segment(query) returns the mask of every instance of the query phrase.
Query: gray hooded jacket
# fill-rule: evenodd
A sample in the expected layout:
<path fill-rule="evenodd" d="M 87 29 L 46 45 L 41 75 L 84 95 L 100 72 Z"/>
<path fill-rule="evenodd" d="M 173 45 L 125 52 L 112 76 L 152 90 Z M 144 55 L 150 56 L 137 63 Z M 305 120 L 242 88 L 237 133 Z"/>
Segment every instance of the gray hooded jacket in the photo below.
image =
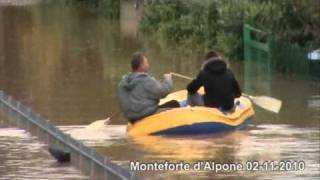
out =
<path fill-rule="evenodd" d="M 120 107 L 124 115 L 129 121 L 134 122 L 147 116 L 151 115 L 157 111 L 158 107 L 159 99 L 163 98 L 169 94 L 171 90 L 173 85 L 172 80 L 165 80 L 161 83 L 147 73 L 130 73 L 123 76 L 118 86 L 118 94 L 120 101 Z"/>

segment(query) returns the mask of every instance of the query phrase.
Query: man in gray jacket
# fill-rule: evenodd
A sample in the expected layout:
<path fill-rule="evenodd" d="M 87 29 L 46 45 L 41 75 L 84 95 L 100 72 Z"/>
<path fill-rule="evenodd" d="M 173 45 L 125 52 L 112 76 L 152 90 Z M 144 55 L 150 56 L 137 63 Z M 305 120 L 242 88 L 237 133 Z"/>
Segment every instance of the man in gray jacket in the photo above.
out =
<path fill-rule="evenodd" d="M 160 99 L 166 97 L 170 92 L 172 88 L 173 84 L 171 74 L 165 74 L 164 77 L 165 80 L 161 82 L 158 81 L 153 77 L 148 74 L 149 66 L 148 60 L 142 53 L 136 52 L 138 53 L 134 53 L 132 58 L 131 63 L 132 72 L 129 73 L 123 76 L 118 86 L 118 94 L 120 101 L 120 106 L 121 110 L 126 118 L 132 123 L 136 122 L 136 121 L 153 114 L 157 112 L 158 108 L 158 104 Z"/>

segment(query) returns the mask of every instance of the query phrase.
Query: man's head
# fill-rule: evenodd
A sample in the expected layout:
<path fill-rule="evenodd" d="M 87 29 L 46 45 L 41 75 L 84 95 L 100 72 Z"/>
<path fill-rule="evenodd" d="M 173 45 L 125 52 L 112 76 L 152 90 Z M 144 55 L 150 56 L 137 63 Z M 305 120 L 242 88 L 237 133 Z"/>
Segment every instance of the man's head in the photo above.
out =
<path fill-rule="evenodd" d="M 209 60 L 210 59 L 222 59 L 221 55 L 216 51 L 212 50 L 208 52 L 205 57 L 205 61 Z"/>
<path fill-rule="evenodd" d="M 142 53 L 138 52 L 137 52 L 133 54 L 131 62 L 131 67 L 133 72 L 148 72 L 149 70 L 149 64 L 148 60 Z"/>
<path fill-rule="evenodd" d="M 208 52 L 205 57 L 204 61 L 201 66 L 201 70 L 202 68 L 203 70 L 208 63 L 215 64 L 222 64 L 218 62 L 223 62 L 224 65 L 225 63 L 222 56 L 216 51 L 212 50 Z"/>

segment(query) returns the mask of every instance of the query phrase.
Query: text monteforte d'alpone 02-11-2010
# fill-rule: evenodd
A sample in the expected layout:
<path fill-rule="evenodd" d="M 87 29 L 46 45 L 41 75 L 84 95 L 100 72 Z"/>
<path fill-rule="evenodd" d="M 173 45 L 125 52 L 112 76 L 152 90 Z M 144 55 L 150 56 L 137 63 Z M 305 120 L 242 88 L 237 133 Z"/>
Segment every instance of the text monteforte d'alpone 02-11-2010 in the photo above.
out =
<path fill-rule="evenodd" d="M 306 165 L 304 161 L 273 161 L 268 161 L 261 162 L 257 161 L 248 161 L 243 163 L 239 162 L 235 163 L 220 163 L 212 161 L 197 161 L 192 163 L 184 162 L 170 162 L 166 161 L 162 162 L 148 162 L 130 161 L 130 170 L 133 171 L 211 171 L 216 173 L 223 172 L 247 171 L 303 171 Z"/>

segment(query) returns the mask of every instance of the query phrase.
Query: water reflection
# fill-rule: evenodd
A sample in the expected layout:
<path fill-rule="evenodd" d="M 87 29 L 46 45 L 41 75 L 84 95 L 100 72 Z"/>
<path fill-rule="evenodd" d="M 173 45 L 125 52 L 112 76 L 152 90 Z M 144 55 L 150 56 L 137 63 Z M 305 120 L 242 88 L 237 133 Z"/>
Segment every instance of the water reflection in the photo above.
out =
<path fill-rule="evenodd" d="M 317 128 L 296 128 L 290 125 L 276 125 L 266 124 L 253 127 L 247 130 L 218 136 L 192 137 L 171 138 L 159 137 L 146 137 L 132 140 L 131 144 L 135 150 L 144 152 L 144 156 L 140 157 L 127 155 L 128 159 L 133 159 L 142 162 L 162 162 L 165 160 L 172 162 L 181 162 L 196 163 L 199 161 L 213 161 L 217 163 L 240 163 L 245 164 L 249 161 L 258 161 L 262 163 L 268 161 L 303 161 L 306 166 L 304 170 L 300 171 L 280 172 L 282 171 L 257 171 L 248 173 L 244 171 L 235 172 L 217 173 L 206 171 L 202 171 L 165 172 L 161 171 L 151 174 L 151 172 L 139 172 L 142 176 L 153 177 L 156 173 L 156 179 L 160 179 L 164 176 L 168 178 L 188 177 L 192 179 L 229 178 L 237 178 L 240 176 L 245 179 L 268 178 L 286 178 L 298 176 L 302 178 L 315 177 L 319 175 L 320 166 L 319 162 L 320 156 L 320 149 L 319 145 L 320 135 L 320 130 Z"/>
<path fill-rule="evenodd" d="M 111 21 L 93 14 L 78 6 L 65 6 L 49 4 L 21 7 L 1 7 L 0 14 L 0 52 L 1 56 L 0 63 L 1 84 L 2 89 L 31 106 L 37 111 L 59 124 L 71 124 L 75 121 L 81 124 L 86 124 L 96 119 L 101 119 L 118 110 L 116 92 L 116 85 L 122 75 L 129 70 L 129 58 L 134 51 L 141 50 L 145 51 L 153 66 L 152 71 L 157 77 L 166 72 L 175 70 L 182 73 L 189 72 L 201 62 L 192 61 L 199 55 L 186 56 L 182 52 L 178 53 L 163 46 L 158 46 L 155 42 L 143 41 L 137 34 L 137 23 L 139 16 L 132 16 L 136 9 L 129 2 L 123 2 L 120 21 Z M 113 119 L 114 123 L 124 123 L 123 119 Z M 159 62 L 166 65 L 158 67 Z"/>
<path fill-rule="evenodd" d="M 157 159 L 159 160 L 168 159 L 176 161 L 187 161 L 202 160 L 215 159 L 217 158 L 221 160 L 227 161 L 229 159 L 221 157 L 223 149 L 230 147 L 232 148 L 237 146 L 243 140 L 247 138 L 247 132 L 237 132 L 235 133 L 226 134 L 215 136 L 177 137 L 144 137 L 133 139 L 133 145 L 140 148 L 145 151 L 150 155 L 145 158 Z"/>

